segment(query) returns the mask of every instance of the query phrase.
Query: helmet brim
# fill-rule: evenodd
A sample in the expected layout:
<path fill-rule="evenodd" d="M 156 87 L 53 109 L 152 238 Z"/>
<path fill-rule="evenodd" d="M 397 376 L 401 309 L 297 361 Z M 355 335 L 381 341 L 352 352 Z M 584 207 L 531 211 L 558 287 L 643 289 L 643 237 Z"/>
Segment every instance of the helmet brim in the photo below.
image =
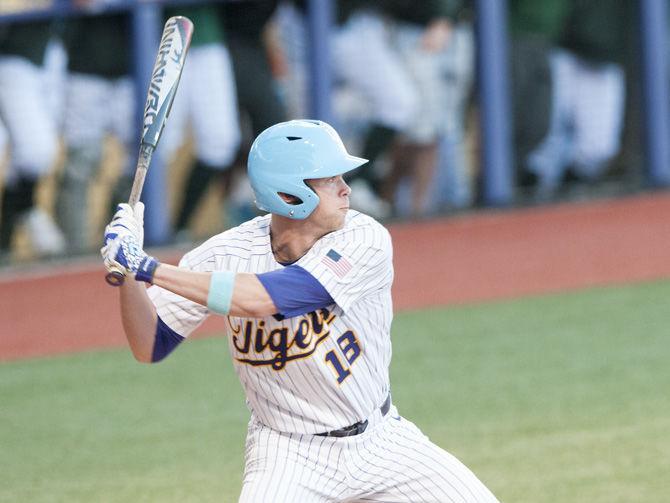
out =
<path fill-rule="evenodd" d="M 328 178 L 334 176 L 341 175 L 360 167 L 368 163 L 367 159 L 362 158 L 350 155 L 348 155 L 343 159 L 339 160 L 331 169 L 327 169 L 321 168 L 318 173 L 319 174 L 318 178 Z"/>

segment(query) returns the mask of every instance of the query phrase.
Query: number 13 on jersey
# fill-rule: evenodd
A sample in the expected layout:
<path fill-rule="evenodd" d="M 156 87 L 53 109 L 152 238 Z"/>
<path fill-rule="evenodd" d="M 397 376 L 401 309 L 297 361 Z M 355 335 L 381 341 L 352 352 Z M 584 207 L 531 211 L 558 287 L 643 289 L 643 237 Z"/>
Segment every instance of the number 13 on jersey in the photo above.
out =
<path fill-rule="evenodd" d="M 355 336 L 352 331 L 347 331 L 338 338 L 337 342 L 341 350 L 341 353 L 348 365 L 342 363 L 335 350 L 329 351 L 325 356 L 325 361 L 330 363 L 337 376 L 338 385 L 340 384 L 351 374 L 350 367 L 361 354 L 361 349 Z"/>

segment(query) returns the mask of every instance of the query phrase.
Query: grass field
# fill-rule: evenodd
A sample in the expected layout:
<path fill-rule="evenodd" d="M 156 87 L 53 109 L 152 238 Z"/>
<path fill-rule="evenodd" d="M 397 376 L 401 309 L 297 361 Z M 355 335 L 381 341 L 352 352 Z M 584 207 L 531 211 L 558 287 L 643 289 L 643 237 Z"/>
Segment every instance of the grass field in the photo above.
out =
<path fill-rule="evenodd" d="M 416 422 L 432 439 L 467 463 L 504 502 L 535 503 L 670 502 L 670 385 L 668 324 L 670 281 L 478 305 L 399 314 L 394 325 L 393 394 L 401 413 Z M 142 502 L 237 501 L 241 480 L 244 435 L 248 415 L 222 339 L 191 340 L 163 364 L 152 366 L 137 365 L 126 350 L 0 364 L 0 502 Z"/>

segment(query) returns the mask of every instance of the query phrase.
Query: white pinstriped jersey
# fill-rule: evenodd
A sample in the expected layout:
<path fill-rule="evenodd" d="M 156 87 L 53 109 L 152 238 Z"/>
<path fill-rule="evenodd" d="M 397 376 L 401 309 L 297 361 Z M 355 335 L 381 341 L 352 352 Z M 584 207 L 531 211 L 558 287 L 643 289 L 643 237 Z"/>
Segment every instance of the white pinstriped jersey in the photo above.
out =
<path fill-rule="evenodd" d="M 391 356 L 390 330 L 392 319 L 391 285 L 393 280 L 392 247 L 389 231 L 369 216 L 349 210 L 343 228 L 319 239 L 309 251 L 295 263 L 309 272 L 321 283 L 336 303 L 311 313 L 283 320 L 279 317 L 243 318 L 228 316 L 226 325 L 230 353 L 253 415 L 260 422 L 274 429 L 289 433 L 319 433 L 344 427 L 367 417 L 383 403 L 389 392 L 389 367 Z M 229 270 L 239 273 L 264 273 L 284 267 L 274 259 L 270 239 L 270 214 L 252 220 L 212 238 L 183 257 L 179 266 L 202 272 Z M 148 291 L 160 317 L 173 330 L 186 338 L 209 314 L 207 308 L 153 285 Z"/>

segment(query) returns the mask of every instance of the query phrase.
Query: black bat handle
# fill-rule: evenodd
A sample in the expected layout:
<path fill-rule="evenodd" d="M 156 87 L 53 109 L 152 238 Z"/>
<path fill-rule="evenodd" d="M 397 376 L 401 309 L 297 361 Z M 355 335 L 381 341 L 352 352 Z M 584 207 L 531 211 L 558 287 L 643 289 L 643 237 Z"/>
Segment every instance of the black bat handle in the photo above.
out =
<path fill-rule="evenodd" d="M 112 286 L 117 287 L 123 285 L 125 280 L 125 275 L 118 271 L 111 271 L 106 274 L 105 279 L 108 284 Z"/>

